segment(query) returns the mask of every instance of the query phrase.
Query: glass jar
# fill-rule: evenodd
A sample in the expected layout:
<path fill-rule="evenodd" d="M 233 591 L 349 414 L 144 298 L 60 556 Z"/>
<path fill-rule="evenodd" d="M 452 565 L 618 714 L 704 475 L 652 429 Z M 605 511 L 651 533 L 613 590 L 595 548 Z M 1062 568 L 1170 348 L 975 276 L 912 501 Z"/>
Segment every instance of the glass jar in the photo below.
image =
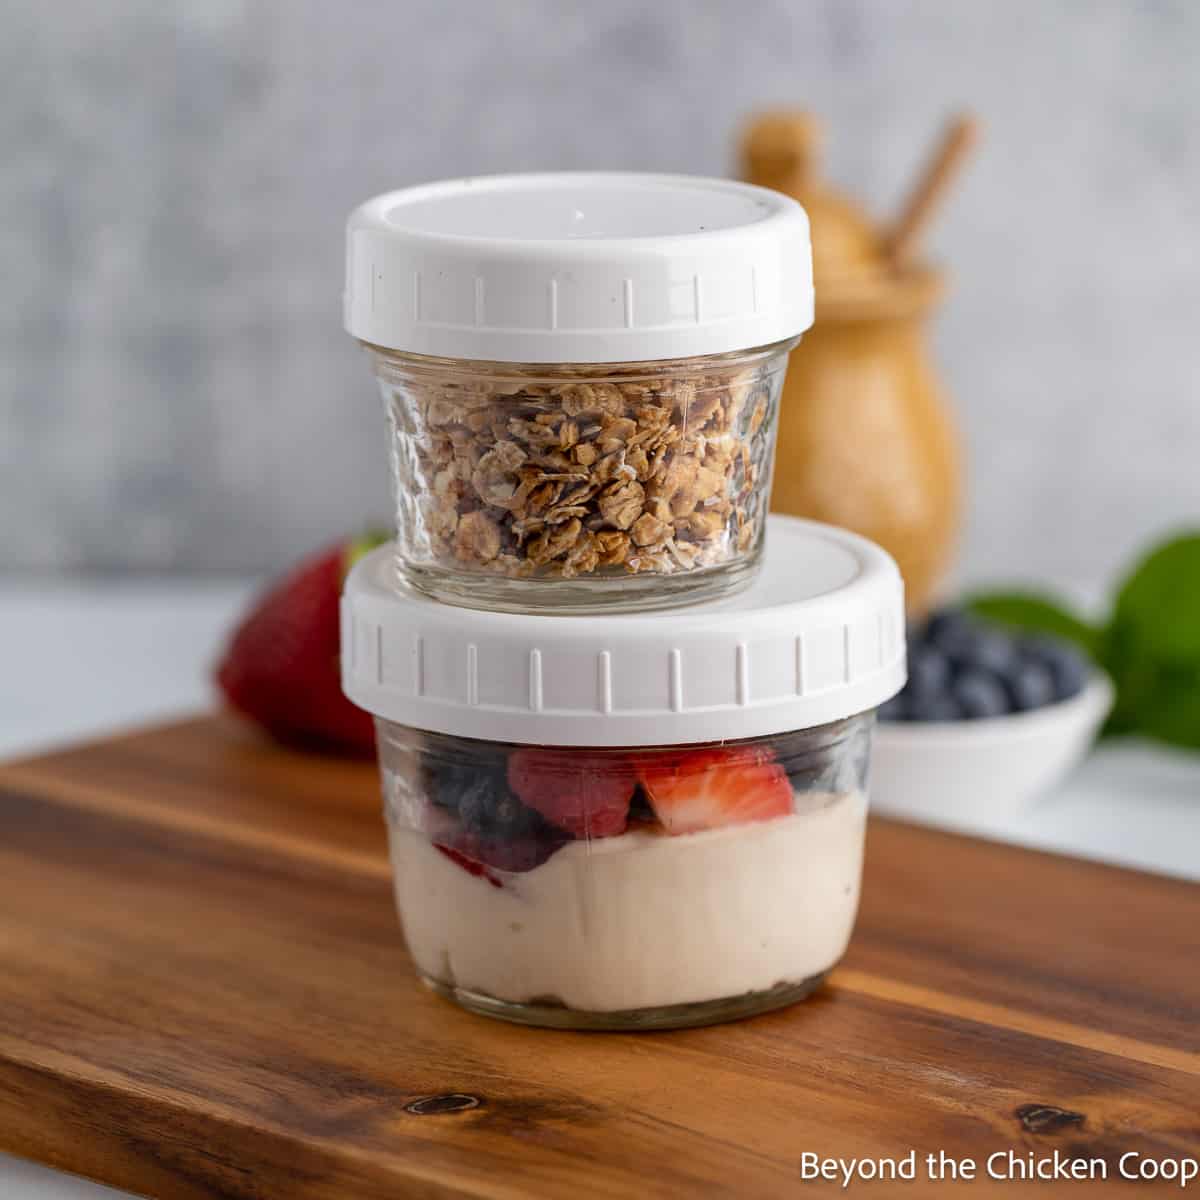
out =
<path fill-rule="evenodd" d="M 441 360 L 371 348 L 388 420 L 397 520 L 397 553 L 401 571 L 413 586 L 445 603 L 532 612 L 647 609 L 726 596 L 748 584 L 761 557 L 782 382 L 791 342 L 743 352 L 660 363 L 540 366 Z"/>
<path fill-rule="evenodd" d="M 393 547 L 381 546 L 357 562 L 348 577 L 342 609 L 342 683 L 348 698 L 375 716 L 398 910 L 416 970 L 431 987 L 475 1011 L 528 1023 L 583 1028 L 662 1028 L 727 1019 L 791 1003 L 814 989 L 843 953 L 854 922 L 862 857 L 868 757 L 876 707 L 900 690 L 905 676 L 903 586 L 886 553 L 848 532 L 772 515 L 765 567 L 752 586 L 734 598 L 673 611 L 564 617 L 461 609 L 431 600 L 397 578 Z"/>
<path fill-rule="evenodd" d="M 847 947 L 858 904 L 866 818 L 866 772 L 873 716 L 866 714 L 820 727 L 766 738 L 678 747 L 543 748 L 428 734 L 380 719 L 377 730 L 397 906 L 413 962 L 427 985 L 471 1010 L 524 1023 L 579 1029 L 637 1029 L 688 1026 L 745 1016 L 793 1003 L 817 988 Z"/>
<path fill-rule="evenodd" d="M 450 181 L 377 196 L 352 213 L 347 234 L 346 328 L 369 350 L 385 403 L 397 520 L 397 569 L 407 584 L 433 599 L 477 609 L 556 614 L 650 610 L 728 596 L 751 583 L 761 558 L 782 384 L 789 352 L 812 321 L 811 255 L 806 214 L 787 196 L 732 181 L 635 174 L 567 173 Z"/>

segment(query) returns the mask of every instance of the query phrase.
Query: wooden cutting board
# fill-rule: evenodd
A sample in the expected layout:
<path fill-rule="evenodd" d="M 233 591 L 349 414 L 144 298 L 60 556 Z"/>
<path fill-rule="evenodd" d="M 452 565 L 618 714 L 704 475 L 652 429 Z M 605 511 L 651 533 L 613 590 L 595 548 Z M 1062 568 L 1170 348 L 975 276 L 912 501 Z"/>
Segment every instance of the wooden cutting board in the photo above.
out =
<path fill-rule="evenodd" d="M 155 1197 L 580 1197 L 785 1196 L 840 1186 L 801 1181 L 801 1154 L 870 1157 L 936 1152 L 983 1161 L 995 1151 L 1101 1158 L 1116 1193 L 1138 1186 L 1112 1178 L 1125 1151 L 1160 1159 L 1200 1154 L 1200 887 L 874 820 L 870 831 L 863 911 L 848 959 L 808 1004 L 733 1025 L 665 1034 L 578 1034 L 517 1028 L 467 1014 L 423 989 L 412 976 L 393 913 L 374 768 L 284 752 L 221 720 L 201 719 L 0 768 L 0 1148 Z M 928 1182 L 853 1185 L 854 1194 L 942 1195 L 955 1189 Z M 1010 1184 L 980 1178 L 969 1195 L 1008 1195 Z"/>

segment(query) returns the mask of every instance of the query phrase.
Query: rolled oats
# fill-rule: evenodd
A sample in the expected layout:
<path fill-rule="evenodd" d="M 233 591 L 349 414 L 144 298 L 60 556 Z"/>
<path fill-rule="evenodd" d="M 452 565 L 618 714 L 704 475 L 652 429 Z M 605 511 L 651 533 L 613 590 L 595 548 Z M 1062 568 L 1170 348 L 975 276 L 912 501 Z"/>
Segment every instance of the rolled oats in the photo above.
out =
<path fill-rule="evenodd" d="M 478 372 L 394 369 L 384 384 L 396 446 L 398 501 L 425 559 L 513 578 L 572 578 L 597 574 L 679 573 L 717 565 L 742 556 L 756 545 L 765 515 L 779 371 L 713 361 L 598 367 L 532 368 L 539 378 L 515 379 L 496 366 Z"/>
<path fill-rule="evenodd" d="M 633 524 L 631 532 L 634 542 L 640 547 L 656 546 L 665 543 L 672 532 L 669 524 L 648 512 L 644 512 Z"/>
<path fill-rule="evenodd" d="M 501 544 L 500 527 L 485 513 L 479 510 L 464 514 L 458 521 L 455 536 L 455 547 L 457 556 L 465 561 L 490 562 L 498 556 Z"/>
<path fill-rule="evenodd" d="M 598 503 L 599 511 L 602 518 L 618 530 L 627 530 L 632 526 L 642 512 L 645 495 L 643 487 L 635 481 L 618 481 L 610 485 L 601 493 Z"/>

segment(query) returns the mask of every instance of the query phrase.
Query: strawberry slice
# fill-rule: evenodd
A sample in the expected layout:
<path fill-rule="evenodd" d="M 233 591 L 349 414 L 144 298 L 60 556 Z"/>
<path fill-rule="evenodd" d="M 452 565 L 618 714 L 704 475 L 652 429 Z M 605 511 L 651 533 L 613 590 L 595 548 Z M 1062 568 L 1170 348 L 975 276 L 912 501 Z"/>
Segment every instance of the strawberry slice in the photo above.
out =
<path fill-rule="evenodd" d="M 592 754 L 577 750 L 520 749 L 510 755 L 507 776 L 509 785 L 522 802 L 554 825 L 578 839 L 614 836 L 625 832 L 630 804 L 636 785 L 635 773 L 629 764 L 612 755 Z"/>
<path fill-rule="evenodd" d="M 339 599 L 345 572 L 356 556 L 380 538 L 334 546 L 305 560 L 266 591 L 236 629 L 216 672 L 216 680 L 228 703 L 281 742 L 369 757 L 374 751 L 373 717 L 353 705 L 342 693 L 339 674 Z"/>
<path fill-rule="evenodd" d="M 461 851 L 440 843 L 435 842 L 433 847 L 457 865 L 472 875 L 486 879 L 491 885 L 497 888 L 503 888 L 502 882 L 489 872 L 486 866 L 482 863 L 473 859 Z"/>
<path fill-rule="evenodd" d="M 681 753 L 669 752 L 639 764 L 638 773 L 649 802 L 667 833 L 674 835 L 771 819 L 793 812 L 793 791 L 786 773 L 767 748 L 741 746 L 714 748 Z"/>

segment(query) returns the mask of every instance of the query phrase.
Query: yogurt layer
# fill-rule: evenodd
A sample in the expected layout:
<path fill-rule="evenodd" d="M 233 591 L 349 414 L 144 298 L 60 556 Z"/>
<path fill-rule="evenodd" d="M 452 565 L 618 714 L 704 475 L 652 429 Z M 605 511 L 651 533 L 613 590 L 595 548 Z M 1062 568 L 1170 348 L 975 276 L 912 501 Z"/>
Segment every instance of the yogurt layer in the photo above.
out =
<path fill-rule="evenodd" d="M 797 799 L 804 811 L 767 821 L 674 836 L 640 830 L 597 841 L 569 843 L 532 872 L 497 875 L 503 886 L 467 872 L 434 847 L 427 835 L 392 825 L 390 839 L 397 905 L 412 957 L 420 970 L 437 981 L 511 1002 L 557 1002 L 582 1011 L 609 1012 L 717 1000 L 803 981 L 832 967 L 845 952 L 858 906 L 867 804 L 860 791 L 823 798 L 806 792 Z"/>

